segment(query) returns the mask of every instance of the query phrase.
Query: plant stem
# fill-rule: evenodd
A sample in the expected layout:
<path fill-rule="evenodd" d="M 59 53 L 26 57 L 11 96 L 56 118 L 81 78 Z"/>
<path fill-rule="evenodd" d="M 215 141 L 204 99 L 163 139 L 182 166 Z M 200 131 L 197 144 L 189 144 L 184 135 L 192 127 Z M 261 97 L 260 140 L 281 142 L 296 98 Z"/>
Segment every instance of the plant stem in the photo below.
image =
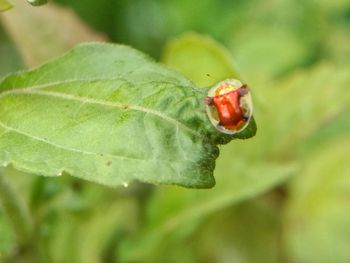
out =
<path fill-rule="evenodd" d="M 9 221 L 12 225 L 15 232 L 17 236 L 18 242 L 20 246 L 26 246 L 30 242 L 32 235 L 33 227 L 30 215 L 29 210 L 25 203 L 22 199 L 19 193 L 17 193 L 15 188 L 8 179 L 8 177 L 5 173 L 3 169 L 0 168 L 0 203 L 6 216 L 8 217 Z"/>

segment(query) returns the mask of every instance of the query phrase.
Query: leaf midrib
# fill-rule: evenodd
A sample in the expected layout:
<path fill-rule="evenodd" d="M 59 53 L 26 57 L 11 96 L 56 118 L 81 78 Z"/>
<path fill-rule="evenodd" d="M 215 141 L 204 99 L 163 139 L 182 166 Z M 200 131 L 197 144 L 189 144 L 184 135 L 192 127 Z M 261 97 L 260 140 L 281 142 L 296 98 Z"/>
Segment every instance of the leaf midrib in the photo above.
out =
<path fill-rule="evenodd" d="M 116 107 L 122 109 L 134 110 L 139 111 L 146 113 L 152 114 L 167 121 L 168 122 L 173 124 L 177 127 L 182 129 L 200 138 L 205 139 L 204 135 L 191 128 L 179 121 L 162 113 L 162 112 L 152 109 L 135 105 L 126 104 L 116 101 L 109 101 L 79 96 L 75 96 L 71 94 L 53 91 L 42 91 L 43 89 L 51 87 L 54 83 L 24 88 L 12 88 L 0 93 L 0 100 L 8 96 L 16 94 L 24 95 L 26 94 L 44 96 L 61 98 L 62 99 L 77 101 L 84 103 L 97 104 L 112 107 Z M 74 81 L 69 82 L 57 82 L 56 86 L 57 85 L 62 84 L 68 84 Z"/>
<path fill-rule="evenodd" d="M 105 153 L 103 152 L 99 153 L 82 150 L 61 145 L 47 140 L 33 135 L 17 129 L 9 126 L 0 121 L 0 126 L 4 128 L 5 130 L 14 132 L 23 135 L 27 137 L 44 143 L 66 151 L 74 152 L 87 155 L 92 155 L 104 157 L 109 157 L 115 159 L 125 159 L 129 160 L 146 162 L 153 161 L 168 163 L 170 165 L 173 163 L 180 162 L 175 160 L 153 159 L 145 159 L 116 155 Z M 184 159 L 184 161 L 186 161 L 197 164 L 197 163 L 188 159 Z"/>
<path fill-rule="evenodd" d="M 25 132 L 9 126 L 0 121 L 0 126 L 4 128 L 5 130 L 14 132 L 25 136 L 32 139 L 54 146 L 55 148 L 59 148 L 65 150 L 65 151 L 76 152 L 81 154 L 92 155 L 99 155 L 99 153 L 81 150 L 57 144 L 53 142 L 44 139 Z M 148 161 L 150 160 L 134 158 L 123 156 L 114 155 L 103 153 L 103 156 L 107 156 L 113 158 L 118 158 L 135 160 L 144 161 Z M 162 160 L 160 161 L 164 161 L 166 160 Z"/>
<path fill-rule="evenodd" d="M 44 91 L 42 90 L 49 87 L 52 85 L 42 85 L 37 87 L 15 89 L 15 88 L 7 90 L 4 92 L 0 93 L 0 100 L 9 96 L 18 94 L 21 95 L 33 95 L 54 97 L 63 99 L 68 100 L 78 101 L 84 103 L 96 104 L 111 107 L 116 107 L 121 109 L 125 109 L 126 105 L 128 110 L 135 110 L 155 115 L 165 120 L 179 128 L 180 127 L 190 133 L 194 135 L 200 137 L 204 136 L 173 118 L 170 117 L 158 111 L 151 109 L 134 105 L 125 104 L 118 102 L 114 101 L 114 102 L 90 98 L 88 97 L 80 97 L 65 93 L 60 92 L 48 91 Z M 7 125 L 0 120 L 0 126 L 4 128 L 5 130 L 14 132 L 23 135 L 27 137 L 53 146 L 67 151 L 90 155 L 100 155 L 101 153 L 92 152 L 73 148 L 58 144 L 44 139 L 28 133 Z M 104 156 L 112 158 L 121 159 L 126 159 L 140 161 L 152 161 L 152 159 L 143 159 L 109 154 L 103 153 Z M 168 160 L 156 159 L 159 161 L 169 163 L 171 162 Z M 58 82 L 57 84 L 62 84 L 62 82 Z M 170 161 L 174 163 L 174 160 Z"/>

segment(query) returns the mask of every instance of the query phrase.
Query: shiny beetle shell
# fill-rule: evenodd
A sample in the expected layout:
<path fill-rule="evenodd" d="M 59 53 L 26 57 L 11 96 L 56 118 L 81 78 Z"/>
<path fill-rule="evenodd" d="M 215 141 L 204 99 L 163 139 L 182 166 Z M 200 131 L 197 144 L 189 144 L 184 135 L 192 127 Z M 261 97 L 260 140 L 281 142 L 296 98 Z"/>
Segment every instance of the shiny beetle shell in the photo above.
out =
<path fill-rule="evenodd" d="M 239 133 L 247 127 L 251 118 L 253 109 L 252 108 L 251 95 L 248 86 L 242 84 L 239 80 L 233 79 L 227 79 L 220 82 L 208 90 L 208 94 L 205 100 L 207 114 L 211 122 L 215 127 L 219 131 L 226 134 L 232 134 Z"/>

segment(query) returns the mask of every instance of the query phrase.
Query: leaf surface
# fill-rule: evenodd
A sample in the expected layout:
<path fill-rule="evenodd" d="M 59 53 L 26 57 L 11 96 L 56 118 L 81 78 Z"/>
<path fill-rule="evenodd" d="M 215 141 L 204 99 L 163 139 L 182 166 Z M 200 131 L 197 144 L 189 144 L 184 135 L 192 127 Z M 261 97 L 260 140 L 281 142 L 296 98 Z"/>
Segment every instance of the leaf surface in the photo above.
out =
<path fill-rule="evenodd" d="M 176 184 L 189 187 L 210 187 L 214 185 L 213 171 L 219 151 L 215 144 L 229 142 L 234 137 L 221 134 L 210 124 L 205 112 L 203 100 L 207 90 L 199 89 L 184 77 L 153 62 L 141 53 L 128 47 L 105 44 L 85 44 L 79 46 L 60 58 L 50 62 L 37 69 L 8 76 L 0 84 L 0 164 L 13 163 L 16 168 L 33 173 L 51 176 L 60 175 L 64 171 L 81 178 L 109 185 L 125 185 L 134 179 L 155 184 Z M 254 123 L 239 136 L 248 137 L 254 133 Z"/>

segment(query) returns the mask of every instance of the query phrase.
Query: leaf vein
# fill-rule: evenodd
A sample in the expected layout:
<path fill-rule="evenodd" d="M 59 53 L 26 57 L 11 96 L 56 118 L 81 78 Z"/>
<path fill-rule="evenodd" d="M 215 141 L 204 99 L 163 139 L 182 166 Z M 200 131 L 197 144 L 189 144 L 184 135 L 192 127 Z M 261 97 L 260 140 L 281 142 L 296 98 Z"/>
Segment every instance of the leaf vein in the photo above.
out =
<path fill-rule="evenodd" d="M 127 108 L 131 110 L 140 111 L 146 113 L 152 114 L 161 118 L 173 124 L 177 127 L 181 127 L 181 128 L 198 137 L 204 137 L 203 135 L 175 119 L 164 114 L 156 110 L 151 109 L 135 105 L 127 105 L 119 102 L 113 101 L 108 101 L 96 99 L 85 97 L 80 97 L 65 93 L 56 92 L 52 91 L 47 91 L 32 89 L 24 88 L 26 89 L 12 89 L 4 92 L 0 95 L 0 99 L 10 95 L 18 94 L 22 95 L 26 94 L 37 95 L 42 96 L 55 97 L 67 100 L 78 101 L 83 103 L 96 104 L 105 106 L 116 107 L 122 109 Z"/>
<path fill-rule="evenodd" d="M 114 155 L 106 153 L 99 153 L 82 150 L 77 149 L 61 145 L 47 140 L 33 135 L 15 128 L 7 125 L 0 121 L 0 126 L 6 130 L 6 131 L 13 132 L 23 135 L 34 140 L 39 141 L 44 143 L 55 147 L 66 151 L 80 153 L 78 154 L 93 155 L 97 156 L 102 154 L 105 157 L 107 157 L 115 159 L 125 159 L 139 161 L 147 162 L 149 161 L 153 161 L 153 160 L 128 157 L 126 156 Z M 167 160 L 158 159 L 157 161 L 169 163 L 170 164 L 171 162 Z"/>

